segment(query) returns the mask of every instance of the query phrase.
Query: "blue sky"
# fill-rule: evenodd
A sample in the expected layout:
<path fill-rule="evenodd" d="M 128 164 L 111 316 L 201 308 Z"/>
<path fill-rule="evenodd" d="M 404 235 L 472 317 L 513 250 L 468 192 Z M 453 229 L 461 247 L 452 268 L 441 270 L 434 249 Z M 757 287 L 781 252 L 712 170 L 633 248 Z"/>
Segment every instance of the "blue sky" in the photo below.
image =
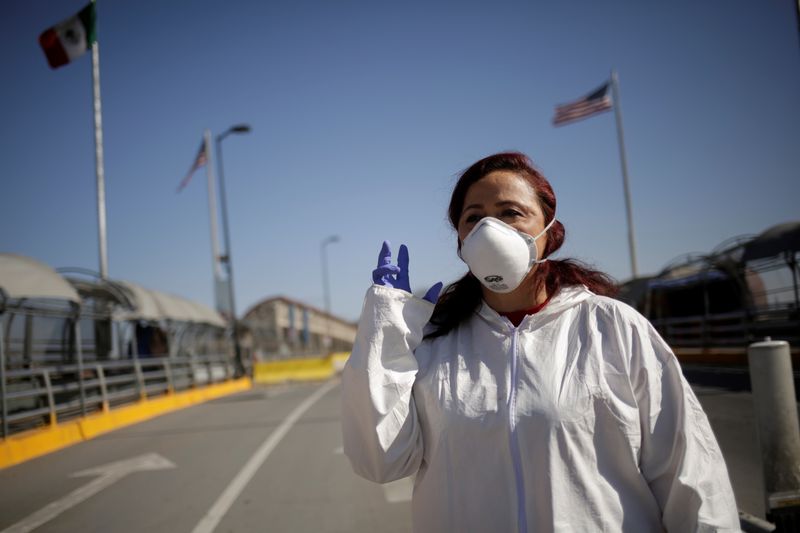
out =
<path fill-rule="evenodd" d="M 217 135 L 235 123 L 248 122 L 254 131 L 223 141 L 238 312 L 269 296 L 283 295 L 323 307 L 320 242 L 332 233 L 342 239 L 329 247 L 332 310 L 347 319 L 357 318 L 382 239 L 410 246 L 412 287 L 421 290 L 438 280 L 453 281 L 466 270 L 455 254 L 455 237 L 446 222 L 446 205 L 458 172 L 489 153 L 513 148 L 529 154 L 553 184 L 568 236 L 560 256 L 584 259 L 623 281 L 630 275 L 620 164 L 613 112 L 556 129 L 550 125 L 554 106 L 586 94 L 606 80 L 612 67 L 619 72 L 640 273 L 655 273 L 682 253 L 709 251 L 728 237 L 757 233 L 777 223 L 799 219 L 800 47 L 794 2 L 787 0 L 678 0 L 670 2 L 365 1 L 145 1 L 99 0 L 97 9 L 101 62 L 110 275 L 213 305 L 213 297 L 205 174 L 200 171 L 180 195 L 174 190 L 190 166 L 205 127 Z M 6 30 L 0 34 L 0 154 L 0 251 L 29 255 L 54 267 L 75 266 L 98 269 L 90 56 L 52 72 L 36 40 L 41 31 L 81 9 L 83 1 L 30 0 L 6 5 Z"/>

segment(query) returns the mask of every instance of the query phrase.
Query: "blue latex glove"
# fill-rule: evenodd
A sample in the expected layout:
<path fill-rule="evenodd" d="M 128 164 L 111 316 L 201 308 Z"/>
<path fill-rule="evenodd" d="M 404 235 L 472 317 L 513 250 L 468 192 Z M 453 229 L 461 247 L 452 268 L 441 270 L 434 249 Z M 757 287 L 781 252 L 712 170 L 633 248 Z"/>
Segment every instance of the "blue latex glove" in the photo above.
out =
<path fill-rule="evenodd" d="M 384 241 L 379 254 L 378 263 L 377 267 L 372 274 L 374 284 L 400 289 L 411 293 L 408 268 L 409 262 L 408 248 L 404 245 L 400 246 L 398 254 L 398 265 L 391 265 L 391 250 L 389 241 Z M 437 282 L 428 290 L 423 298 L 431 303 L 435 303 L 443 286 L 442 282 Z"/>

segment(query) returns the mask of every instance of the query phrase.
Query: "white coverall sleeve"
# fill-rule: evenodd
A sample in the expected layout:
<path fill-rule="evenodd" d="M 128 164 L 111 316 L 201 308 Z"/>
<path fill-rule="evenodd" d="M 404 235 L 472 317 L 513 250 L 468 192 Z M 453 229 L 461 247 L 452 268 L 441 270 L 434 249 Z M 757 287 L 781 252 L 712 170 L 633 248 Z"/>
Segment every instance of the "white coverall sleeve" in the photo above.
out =
<path fill-rule="evenodd" d="M 662 524 L 668 532 L 740 532 L 737 507 L 724 460 L 707 418 L 695 395 L 684 378 L 677 360 L 669 347 L 649 322 L 642 318 L 634 323 L 631 333 L 631 379 L 640 413 L 641 437 L 640 469 L 662 511 Z"/>
<path fill-rule="evenodd" d="M 414 474 L 421 464 L 423 453 L 422 435 L 412 394 L 412 390 L 418 369 L 418 364 L 413 352 L 422 340 L 423 328 L 432 314 L 434 305 L 402 290 L 373 285 L 367 292 L 352 352 L 342 372 L 342 424 L 344 452 L 356 473 L 372 481 L 384 483 Z"/>

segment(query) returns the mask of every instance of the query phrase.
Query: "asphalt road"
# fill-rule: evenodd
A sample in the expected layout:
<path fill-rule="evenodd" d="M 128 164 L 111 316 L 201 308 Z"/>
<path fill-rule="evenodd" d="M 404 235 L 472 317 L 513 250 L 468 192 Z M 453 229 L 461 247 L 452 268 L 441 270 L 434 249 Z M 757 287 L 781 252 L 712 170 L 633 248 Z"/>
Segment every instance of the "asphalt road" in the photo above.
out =
<path fill-rule="evenodd" d="M 0 531 L 5 533 L 10 526 L 35 524 L 46 508 L 60 512 L 39 527 L 36 532 L 200 532 L 211 511 L 258 450 L 262 451 L 275 431 L 284 430 L 283 438 L 276 443 L 230 502 L 212 531 L 223 532 L 268 531 L 285 532 L 398 532 L 410 530 L 410 487 L 406 484 L 383 487 L 354 476 L 342 452 L 339 416 L 339 386 L 337 381 L 287 429 L 285 422 L 295 409 L 324 385 L 289 385 L 259 388 L 174 412 L 0 471 Z M 75 473 L 110 464 L 102 474 L 84 477 L 71 477 Z M 82 496 L 98 487 L 86 487 L 100 479 L 111 478 L 102 489 L 81 500 Z M 126 466 L 113 463 L 132 459 Z"/>
<path fill-rule="evenodd" d="M 190 532 L 195 533 L 269 531 L 280 532 L 410 532 L 410 483 L 406 480 L 383 487 L 355 477 L 341 449 L 338 379 L 324 384 L 301 384 L 264 387 L 195 406 L 117 431 L 40 458 L 0 471 L 0 533 L 29 531 L 54 532 Z M 762 482 L 750 394 L 703 387 L 696 388 L 726 457 L 740 509 L 763 517 Z"/>

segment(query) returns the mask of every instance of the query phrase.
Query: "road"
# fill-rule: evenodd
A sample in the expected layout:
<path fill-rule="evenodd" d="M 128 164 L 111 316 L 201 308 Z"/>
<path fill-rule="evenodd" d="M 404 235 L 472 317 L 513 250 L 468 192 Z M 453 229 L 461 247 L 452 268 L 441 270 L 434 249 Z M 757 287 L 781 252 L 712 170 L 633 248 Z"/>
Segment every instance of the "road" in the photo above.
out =
<path fill-rule="evenodd" d="M 410 532 L 410 483 L 406 480 L 383 487 L 355 477 L 341 449 L 339 396 L 340 390 L 338 379 L 324 384 L 300 384 L 263 387 L 168 414 L 88 441 L 0 472 L 0 533 L 29 531 L 54 532 L 241 532 L 245 531 Z M 727 460 L 740 509 L 763 517 L 762 483 L 750 394 L 697 386 L 696 391 L 707 412 Z"/>

